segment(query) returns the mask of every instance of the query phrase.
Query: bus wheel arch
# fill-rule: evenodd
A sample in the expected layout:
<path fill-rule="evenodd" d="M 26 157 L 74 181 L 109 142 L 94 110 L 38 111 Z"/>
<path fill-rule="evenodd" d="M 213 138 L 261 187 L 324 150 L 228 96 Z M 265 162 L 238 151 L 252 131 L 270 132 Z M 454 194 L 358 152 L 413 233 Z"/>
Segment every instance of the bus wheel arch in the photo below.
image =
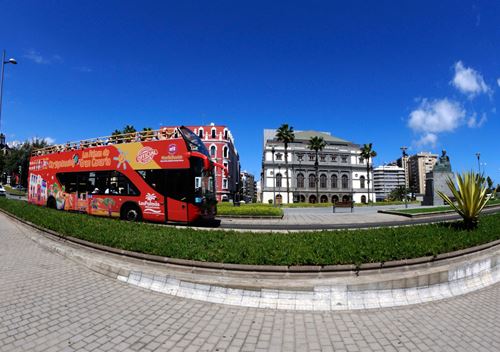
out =
<path fill-rule="evenodd" d="M 134 202 L 127 202 L 122 205 L 122 206 L 120 210 L 120 217 L 121 219 L 133 222 L 140 221 L 142 220 L 142 213 L 140 207 Z"/>
<path fill-rule="evenodd" d="M 56 200 L 53 196 L 49 196 L 47 200 L 47 207 L 53 209 L 57 209 L 57 204 Z"/>

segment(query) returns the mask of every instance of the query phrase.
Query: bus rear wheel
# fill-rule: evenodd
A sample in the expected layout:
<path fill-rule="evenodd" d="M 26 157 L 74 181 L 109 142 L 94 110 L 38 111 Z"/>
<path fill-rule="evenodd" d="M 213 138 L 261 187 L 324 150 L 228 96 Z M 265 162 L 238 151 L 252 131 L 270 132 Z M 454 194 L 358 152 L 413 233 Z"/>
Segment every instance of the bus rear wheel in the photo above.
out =
<path fill-rule="evenodd" d="M 47 201 L 47 207 L 52 209 L 56 209 L 57 208 L 56 201 L 54 197 L 49 197 L 49 199 Z"/>
<path fill-rule="evenodd" d="M 133 204 L 127 204 L 122 207 L 121 214 L 121 219 L 128 221 L 135 222 L 140 221 L 142 220 L 142 216 L 141 211 L 137 205 Z"/>

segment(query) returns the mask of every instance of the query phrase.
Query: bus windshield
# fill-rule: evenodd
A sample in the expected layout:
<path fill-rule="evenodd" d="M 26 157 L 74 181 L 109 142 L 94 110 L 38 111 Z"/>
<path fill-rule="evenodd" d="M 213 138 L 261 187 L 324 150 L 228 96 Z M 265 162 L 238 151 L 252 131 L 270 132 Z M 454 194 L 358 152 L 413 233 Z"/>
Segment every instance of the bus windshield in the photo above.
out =
<path fill-rule="evenodd" d="M 187 143 L 191 151 L 196 151 L 201 153 L 210 158 L 209 152 L 208 151 L 206 147 L 199 137 L 189 129 L 183 126 L 182 125 L 179 129 L 184 139 Z"/>

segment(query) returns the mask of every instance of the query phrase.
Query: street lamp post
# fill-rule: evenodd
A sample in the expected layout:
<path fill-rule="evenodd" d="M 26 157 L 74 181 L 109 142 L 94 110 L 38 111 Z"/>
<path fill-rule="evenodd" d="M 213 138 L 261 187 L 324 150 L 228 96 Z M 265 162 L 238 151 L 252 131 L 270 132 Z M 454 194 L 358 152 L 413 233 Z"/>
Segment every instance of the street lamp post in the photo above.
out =
<path fill-rule="evenodd" d="M 4 68 L 5 64 L 17 64 L 17 62 L 14 58 L 10 58 L 10 59 L 6 61 L 6 53 L 4 49 L 3 51 L 2 61 L 1 70 L 0 89 L 0 132 L 1 130 L 1 120 L 2 104 L 3 90 L 4 72 Z"/>
<path fill-rule="evenodd" d="M 406 156 L 407 158 L 406 150 L 409 149 L 405 146 L 404 146 L 400 148 L 402 152 L 402 163 L 401 163 L 404 170 L 404 198 L 405 208 L 408 208 L 407 197 L 407 182 L 406 184 L 407 176 L 407 169 L 405 161 Z"/>
<path fill-rule="evenodd" d="M 478 152 L 474 155 L 476 155 L 478 162 L 478 174 L 482 173 L 481 172 L 480 163 L 480 153 Z"/>

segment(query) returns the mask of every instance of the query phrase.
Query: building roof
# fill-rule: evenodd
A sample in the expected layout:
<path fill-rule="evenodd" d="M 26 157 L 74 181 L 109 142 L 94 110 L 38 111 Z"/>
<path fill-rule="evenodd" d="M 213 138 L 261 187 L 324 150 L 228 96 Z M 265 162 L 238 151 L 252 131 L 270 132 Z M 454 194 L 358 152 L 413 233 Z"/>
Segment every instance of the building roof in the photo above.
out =
<path fill-rule="evenodd" d="M 318 137 L 322 137 L 326 141 L 324 142 L 339 143 L 352 143 L 348 141 L 331 135 L 330 133 L 326 132 L 321 132 L 312 130 L 308 130 L 306 131 L 299 131 L 295 132 L 295 140 L 298 141 L 309 141 L 311 137 L 317 136 Z"/>

